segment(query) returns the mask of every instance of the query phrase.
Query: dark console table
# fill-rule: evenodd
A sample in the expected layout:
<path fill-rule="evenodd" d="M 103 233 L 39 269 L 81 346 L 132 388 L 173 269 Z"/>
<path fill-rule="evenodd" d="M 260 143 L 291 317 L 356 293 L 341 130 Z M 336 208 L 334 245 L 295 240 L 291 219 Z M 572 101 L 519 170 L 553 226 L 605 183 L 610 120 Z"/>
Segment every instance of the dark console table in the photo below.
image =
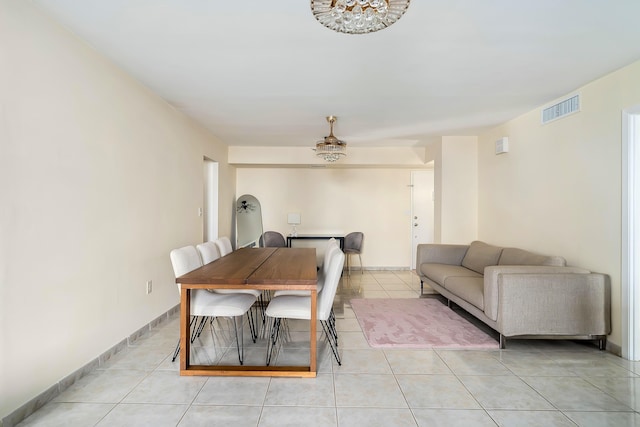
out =
<path fill-rule="evenodd" d="M 339 245 L 342 250 L 344 250 L 344 241 L 345 237 L 344 235 L 324 234 L 299 234 L 296 236 L 290 236 L 292 235 L 287 236 L 287 246 L 292 248 L 292 240 L 318 240 L 329 239 L 334 238 L 339 241 Z"/>

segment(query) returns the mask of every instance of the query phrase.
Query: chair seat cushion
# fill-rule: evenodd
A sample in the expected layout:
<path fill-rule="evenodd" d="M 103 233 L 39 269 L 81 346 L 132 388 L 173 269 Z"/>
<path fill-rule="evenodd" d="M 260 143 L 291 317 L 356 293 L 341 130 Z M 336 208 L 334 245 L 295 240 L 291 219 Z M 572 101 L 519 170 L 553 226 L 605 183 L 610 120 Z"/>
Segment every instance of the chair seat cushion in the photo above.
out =
<path fill-rule="evenodd" d="M 277 318 L 310 319 L 310 296 L 304 296 L 285 295 L 272 298 L 265 312 L 266 316 Z"/>
<path fill-rule="evenodd" d="M 278 290 L 274 293 L 274 297 L 285 296 L 283 295 L 300 296 L 309 296 L 310 292 L 306 290 Z M 317 294 L 318 292 L 319 294 L 323 287 L 323 282 L 322 284 L 319 280 L 316 288 L 317 290 Z"/>
<path fill-rule="evenodd" d="M 255 296 L 256 298 L 259 297 L 262 292 L 262 291 L 254 289 L 216 289 L 211 291 L 218 294 L 247 294 Z"/>
<path fill-rule="evenodd" d="M 246 313 L 256 300 L 255 296 L 248 294 L 241 294 L 237 293 L 229 294 L 220 294 L 201 289 L 192 290 L 191 305 L 191 315 L 199 316 L 230 317 L 241 316 Z"/>

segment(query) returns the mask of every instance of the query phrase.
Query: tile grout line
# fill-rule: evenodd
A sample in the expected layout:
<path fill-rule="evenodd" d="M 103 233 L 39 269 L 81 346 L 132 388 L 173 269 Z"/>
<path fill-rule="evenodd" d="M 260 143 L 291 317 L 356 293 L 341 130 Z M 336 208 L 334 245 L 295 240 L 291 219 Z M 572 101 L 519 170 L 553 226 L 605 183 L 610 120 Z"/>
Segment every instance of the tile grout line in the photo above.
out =
<path fill-rule="evenodd" d="M 96 357 L 86 364 L 72 372 L 49 387 L 44 391 L 40 393 L 0 420 L 0 426 L 5 427 L 13 427 L 26 419 L 51 402 L 64 391 L 81 379 L 89 374 L 98 370 L 102 367 L 114 356 L 130 349 L 133 343 L 143 336 L 159 326 L 169 321 L 174 314 L 179 311 L 179 303 L 159 316 L 153 319 L 143 327 L 138 329 Z"/>

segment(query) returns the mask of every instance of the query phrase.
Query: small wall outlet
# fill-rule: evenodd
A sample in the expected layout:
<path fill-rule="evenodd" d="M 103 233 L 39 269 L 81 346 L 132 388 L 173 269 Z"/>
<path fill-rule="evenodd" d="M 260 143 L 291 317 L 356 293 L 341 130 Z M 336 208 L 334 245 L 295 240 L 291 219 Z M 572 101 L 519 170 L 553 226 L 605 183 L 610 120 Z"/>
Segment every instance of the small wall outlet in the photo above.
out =
<path fill-rule="evenodd" d="M 151 294 L 152 292 L 152 280 L 148 280 L 146 283 L 146 294 Z"/>

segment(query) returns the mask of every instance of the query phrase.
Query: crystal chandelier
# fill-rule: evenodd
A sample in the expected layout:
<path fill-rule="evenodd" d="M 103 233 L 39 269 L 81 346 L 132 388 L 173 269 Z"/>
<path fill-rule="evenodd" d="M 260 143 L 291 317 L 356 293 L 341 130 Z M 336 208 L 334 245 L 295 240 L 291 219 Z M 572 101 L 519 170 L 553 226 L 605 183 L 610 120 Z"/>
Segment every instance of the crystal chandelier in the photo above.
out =
<path fill-rule="evenodd" d="M 350 34 L 361 34 L 373 32 L 383 29 L 393 24 L 401 18 L 409 6 L 410 0 L 311 0 L 311 9 L 316 19 L 325 26 L 335 31 Z"/>
<path fill-rule="evenodd" d="M 317 156 L 322 158 L 326 161 L 332 163 L 338 161 L 342 156 L 346 156 L 346 142 L 340 140 L 333 135 L 333 126 L 337 119 L 335 116 L 329 116 L 326 118 L 330 125 L 330 135 L 323 138 L 323 140 L 317 142 L 315 150 Z"/>

